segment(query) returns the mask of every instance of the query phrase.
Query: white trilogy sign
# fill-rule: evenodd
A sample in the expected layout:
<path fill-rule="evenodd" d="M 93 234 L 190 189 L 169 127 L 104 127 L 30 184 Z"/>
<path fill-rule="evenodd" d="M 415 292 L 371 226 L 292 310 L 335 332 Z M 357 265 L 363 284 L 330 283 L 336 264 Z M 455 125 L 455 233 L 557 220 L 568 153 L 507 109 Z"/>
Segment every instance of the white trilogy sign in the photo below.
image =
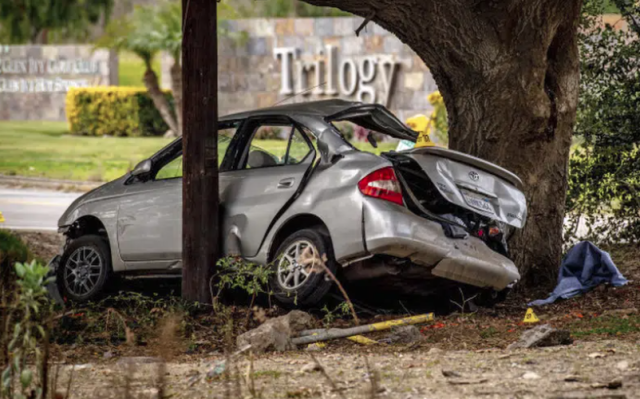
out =
<path fill-rule="evenodd" d="M 313 61 L 306 62 L 298 59 L 298 50 L 293 47 L 284 47 L 274 48 L 274 56 L 276 60 L 280 59 L 281 69 L 281 88 L 279 92 L 282 95 L 291 95 L 295 93 L 334 96 L 339 94 L 345 96 L 355 95 L 358 101 L 365 101 L 372 103 L 379 102 L 388 106 L 392 87 L 399 62 L 394 60 L 391 56 L 381 55 L 375 55 L 359 57 L 357 61 L 351 58 L 346 58 L 339 61 L 336 55 L 338 49 L 332 45 L 326 45 L 324 50 L 320 50 L 318 54 L 325 57 L 318 57 Z M 377 77 L 381 77 L 383 94 L 379 100 L 373 84 Z M 313 85 L 310 89 L 307 85 L 307 77 L 313 73 Z M 322 80 L 324 74 L 326 79 Z"/>

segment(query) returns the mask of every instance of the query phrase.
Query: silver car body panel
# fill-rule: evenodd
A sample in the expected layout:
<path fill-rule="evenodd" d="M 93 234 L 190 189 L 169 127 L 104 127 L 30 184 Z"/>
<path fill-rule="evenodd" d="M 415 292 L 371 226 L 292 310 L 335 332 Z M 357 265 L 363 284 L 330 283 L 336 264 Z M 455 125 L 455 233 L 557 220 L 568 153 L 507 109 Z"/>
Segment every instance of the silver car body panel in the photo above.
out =
<path fill-rule="evenodd" d="M 432 181 L 444 198 L 455 204 L 493 219 L 501 221 L 517 228 L 523 228 L 526 221 L 527 213 L 525 196 L 514 184 L 522 185 L 519 178 L 506 170 L 482 160 L 454 151 L 443 149 L 420 148 L 404 153 L 409 157 L 415 160 Z"/>
<path fill-rule="evenodd" d="M 307 157 L 299 164 L 243 170 L 228 170 L 220 173 L 221 227 L 220 233 L 223 251 L 229 253 L 237 249 L 244 258 L 262 264 L 268 263 L 276 250 L 274 240 L 292 221 L 309 216 L 321 221 L 329 232 L 335 258 L 346 267 L 355 259 L 381 254 L 410 259 L 415 263 L 430 269 L 434 275 L 477 286 L 501 289 L 520 278 L 512 261 L 488 248 L 485 243 L 474 237 L 455 239 L 446 237 L 439 223 L 419 216 L 402 206 L 362 195 L 357 184 L 364 176 L 382 167 L 393 166 L 390 161 L 379 156 L 354 149 L 325 118 L 363 104 L 335 100 L 322 102 L 284 106 L 225 117 L 221 121 L 256 117 L 285 116 L 294 121 L 315 137 L 317 153 Z M 109 239 L 114 272 L 152 270 L 159 272 L 181 268 L 182 179 L 127 183 L 131 176 L 126 175 L 78 198 L 59 219 L 59 226 L 69 226 L 82 217 L 96 218 L 103 224 Z M 517 181 L 494 165 L 476 159 L 475 164 L 468 159 L 445 151 L 414 150 L 405 153 L 415 159 L 440 189 L 439 182 L 455 194 L 442 194 L 452 202 L 465 207 L 460 191 L 469 166 L 476 168 L 482 182 L 471 186 L 478 191 L 496 196 L 496 216 L 513 225 L 521 225 L 506 215 L 512 212 L 524 220 L 526 216 L 524 197 L 516 187 Z M 279 188 L 279 182 L 292 178 L 294 184 Z M 181 144 L 178 140 L 167 147 Z"/>
<path fill-rule="evenodd" d="M 414 263 L 428 267 L 433 267 L 432 274 L 479 287 L 491 287 L 497 290 L 501 290 L 520 278 L 517 268 L 511 260 L 489 249 L 484 242 L 475 237 L 469 236 L 464 239 L 454 239 L 446 237 L 442 232 L 442 226 L 434 221 L 427 220 L 396 204 L 366 197 L 363 201 L 364 207 L 364 231 L 368 251 L 373 254 L 382 254 L 411 259 Z"/>

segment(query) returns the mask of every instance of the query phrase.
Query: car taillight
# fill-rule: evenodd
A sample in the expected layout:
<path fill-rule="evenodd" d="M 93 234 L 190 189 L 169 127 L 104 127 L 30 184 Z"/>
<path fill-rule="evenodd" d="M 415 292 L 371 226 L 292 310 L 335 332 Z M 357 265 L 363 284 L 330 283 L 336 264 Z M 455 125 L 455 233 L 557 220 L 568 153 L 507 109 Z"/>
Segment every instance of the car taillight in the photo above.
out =
<path fill-rule="evenodd" d="M 394 170 L 391 166 L 374 171 L 359 181 L 358 186 L 360 190 L 364 195 L 389 201 L 404 206 L 401 187 Z"/>

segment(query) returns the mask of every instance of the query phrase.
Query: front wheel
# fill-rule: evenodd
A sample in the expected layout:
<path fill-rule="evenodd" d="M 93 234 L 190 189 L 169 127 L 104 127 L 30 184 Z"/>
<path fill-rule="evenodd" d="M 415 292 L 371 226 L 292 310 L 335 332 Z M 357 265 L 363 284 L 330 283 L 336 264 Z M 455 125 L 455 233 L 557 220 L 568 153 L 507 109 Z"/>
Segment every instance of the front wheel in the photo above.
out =
<path fill-rule="evenodd" d="M 285 307 L 308 307 L 319 304 L 331 287 L 332 281 L 325 273 L 322 264 L 335 275 L 336 267 L 330 240 L 327 232 L 321 229 L 311 228 L 297 231 L 288 237 L 278 248 L 273 264 L 275 272 L 271 278 L 271 285 L 274 291 L 274 298 Z"/>
<path fill-rule="evenodd" d="M 112 272 L 110 253 L 107 241 L 102 237 L 95 235 L 86 235 L 73 240 L 67 247 L 61 259 L 57 272 L 57 281 L 58 287 L 63 297 L 75 301 L 81 302 L 96 299 L 102 294 Z"/>

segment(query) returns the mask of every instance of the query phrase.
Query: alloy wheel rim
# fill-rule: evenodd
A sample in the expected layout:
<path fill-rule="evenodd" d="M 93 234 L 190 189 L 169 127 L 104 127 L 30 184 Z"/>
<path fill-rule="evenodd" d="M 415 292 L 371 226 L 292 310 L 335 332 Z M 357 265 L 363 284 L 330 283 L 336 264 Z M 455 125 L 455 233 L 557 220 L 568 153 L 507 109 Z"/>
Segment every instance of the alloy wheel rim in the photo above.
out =
<path fill-rule="evenodd" d="M 70 255 L 66 263 L 63 275 L 65 287 L 69 293 L 79 296 L 85 296 L 92 292 L 96 285 L 102 272 L 103 266 L 103 262 L 99 253 L 92 247 L 85 246 L 77 249 Z"/>
<path fill-rule="evenodd" d="M 293 243 L 285 250 L 280 258 L 278 265 L 277 274 L 278 281 L 281 287 L 287 290 L 295 290 L 301 287 L 308 282 L 310 276 L 313 271 L 313 264 L 301 262 L 301 256 L 305 251 L 311 251 L 311 254 L 314 258 L 317 257 L 317 251 L 313 244 L 305 240 L 301 240 Z"/>

